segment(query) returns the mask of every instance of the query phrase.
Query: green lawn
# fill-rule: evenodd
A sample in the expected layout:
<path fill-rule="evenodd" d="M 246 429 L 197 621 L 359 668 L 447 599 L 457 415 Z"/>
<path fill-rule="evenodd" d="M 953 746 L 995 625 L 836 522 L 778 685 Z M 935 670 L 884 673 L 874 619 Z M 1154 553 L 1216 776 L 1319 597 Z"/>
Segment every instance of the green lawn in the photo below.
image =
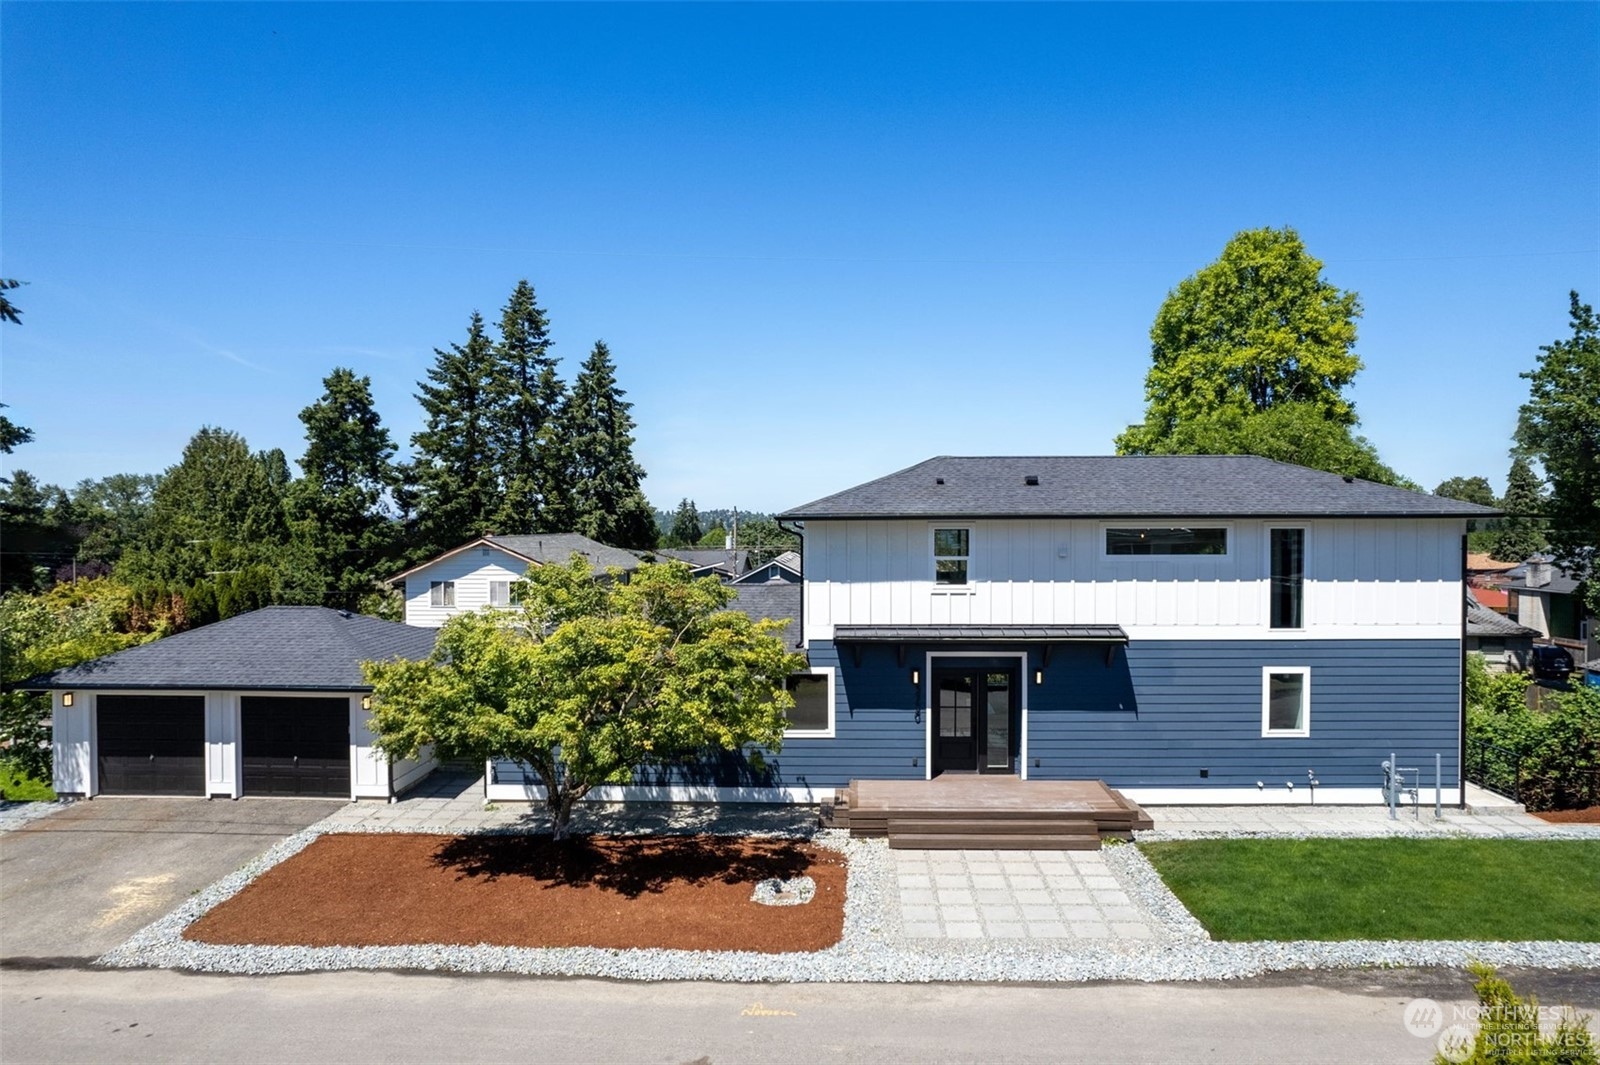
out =
<path fill-rule="evenodd" d="M 0 765 L 0 796 L 6 800 L 19 801 L 51 800 L 56 797 L 49 784 L 39 781 L 8 766 Z"/>
<path fill-rule="evenodd" d="M 1600 840 L 1386 839 L 1314 839 L 1310 840 L 1213 840 L 1140 844 L 1142 850 L 1182 902 L 1217 940 L 1266 940 L 1427 939 L 1600 941 Z"/>

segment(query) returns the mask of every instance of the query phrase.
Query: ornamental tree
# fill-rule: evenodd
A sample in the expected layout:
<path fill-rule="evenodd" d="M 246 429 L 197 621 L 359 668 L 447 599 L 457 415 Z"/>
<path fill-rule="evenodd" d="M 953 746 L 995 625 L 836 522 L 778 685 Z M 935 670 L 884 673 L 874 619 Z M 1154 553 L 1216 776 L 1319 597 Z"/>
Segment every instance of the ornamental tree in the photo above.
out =
<path fill-rule="evenodd" d="M 380 747 L 394 757 L 412 757 L 430 744 L 441 758 L 508 759 L 526 764 L 543 785 L 556 839 L 567 838 L 574 805 L 596 785 L 632 783 L 636 768 L 682 762 L 708 751 L 746 750 L 753 764 L 779 748 L 792 699 L 784 689 L 785 678 L 805 663 L 776 636 L 782 625 L 725 609 L 734 593 L 713 578 L 693 579 L 684 563 L 640 566 L 625 583 L 616 570 L 599 579 L 580 555 L 567 564 L 536 567 L 517 586 L 520 607 L 509 611 L 459 614 L 442 627 L 435 650 L 426 661 L 366 662 L 365 673 L 374 690 L 373 728 Z"/>

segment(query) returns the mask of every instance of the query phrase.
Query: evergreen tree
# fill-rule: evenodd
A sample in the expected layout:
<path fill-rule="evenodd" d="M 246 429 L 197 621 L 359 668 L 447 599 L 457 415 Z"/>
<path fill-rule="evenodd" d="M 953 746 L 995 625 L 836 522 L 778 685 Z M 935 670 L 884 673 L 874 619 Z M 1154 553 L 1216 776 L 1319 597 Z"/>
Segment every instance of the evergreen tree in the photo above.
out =
<path fill-rule="evenodd" d="M 1535 369 L 1520 375 L 1530 381 L 1530 399 L 1520 409 L 1516 439 L 1520 448 L 1538 459 L 1552 487 L 1547 509 L 1550 522 L 1548 536 L 1559 563 L 1577 582 L 1590 611 L 1600 613 L 1600 577 L 1596 570 L 1596 551 L 1600 549 L 1600 316 L 1573 291 L 1569 295 L 1571 336 L 1542 347 Z"/>
<path fill-rule="evenodd" d="M 561 445 L 556 428 L 565 396 L 565 387 L 555 371 L 558 360 L 549 355 L 550 343 L 547 314 L 538 306 L 533 286 L 525 279 L 518 283 L 502 312 L 499 341 L 495 346 L 489 394 L 492 409 L 490 433 L 504 493 L 495 521 L 496 531 L 507 533 L 554 531 L 567 517 L 566 465 L 561 459 Z"/>
<path fill-rule="evenodd" d="M 30 429 L 16 424 L 4 415 L 0 415 L 0 454 L 11 454 L 15 447 L 32 441 L 34 435 Z M 0 320 L 14 324 L 20 324 L 20 312 L 4 293 L 17 287 L 22 283 L 13 279 L 0 278 Z M 6 404 L 0 403 L 0 409 Z"/>
<path fill-rule="evenodd" d="M 357 610 L 363 597 L 373 591 L 391 559 L 398 529 L 385 508 L 385 493 L 394 480 L 394 445 L 374 406 L 369 377 L 357 377 L 351 369 L 337 368 L 323 380 L 324 395 L 298 414 L 306 428 L 307 448 L 299 462 L 304 474 L 289 497 L 297 540 L 305 545 L 316 578 L 317 602 L 349 610 Z"/>
<path fill-rule="evenodd" d="M 563 435 L 572 454 L 574 529 L 598 541 L 623 548 L 646 549 L 656 546 L 658 532 L 651 508 L 640 487 L 645 473 L 632 456 L 634 422 L 629 412 L 632 405 L 621 398 L 626 394 L 617 384 L 615 369 L 606 344 L 597 341 L 576 379 L 563 417 Z"/>
<path fill-rule="evenodd" d="M 1546 506 L 1540 481 L 1525 457 L 1518 456 L 1513 460 L 1508 475 L 1506 493 L 1500 507 L 1508 513 L 1496 531 L 1490 549 L 1491 556 L 1501 561 L 1519 563 L 1546 547 L 1541 518 Z"/>
<path fill-rule="evenodd" d="M 466 343 L 435 350 L 436 361 L 417 395 L 425 416 L 425 428 L 412 436 L 415 457 L 409 468 L 416 506 L 418 553 L 426 558 L 494 530 L 494 520 L 500 513 L 503 499 L 495 461 L 492 420 L 494 351 L 480 314 L 472 313 Z"/>
<path fill-rule="evenodd" d="M 698 543 L 704 534 L 694 502 L 685 497 L 680 503 L 674 516 L 670 534 L 671 543 L 675 546 L 690 547 Z"/>

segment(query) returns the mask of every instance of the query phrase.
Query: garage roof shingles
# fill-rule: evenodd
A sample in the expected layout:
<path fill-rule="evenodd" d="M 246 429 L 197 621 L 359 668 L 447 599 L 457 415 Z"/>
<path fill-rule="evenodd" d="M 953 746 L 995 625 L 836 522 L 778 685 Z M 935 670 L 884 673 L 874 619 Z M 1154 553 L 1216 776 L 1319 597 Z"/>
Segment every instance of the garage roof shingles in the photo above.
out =
<path fill-rule="evenodd" d="M 247 613 L 21 682 L 13 687 L 29 690 L 78 689 L 334 691 L 370 691 L 361 671 L 362 661 L 422 658 L 432 651 L 438 631 L 315 606 L 273 606 Z"/>
<path fill-rule="evenodd" d="M 790 519 L 1048 517 L 1071 518 L 1314 517 L 1468 518 L 1499 514 L 1492 508 L 1324 472 L 1255 456 L 1107 456 L 977 457 L 941 456 L 787 511 L 779 517 Z"/>

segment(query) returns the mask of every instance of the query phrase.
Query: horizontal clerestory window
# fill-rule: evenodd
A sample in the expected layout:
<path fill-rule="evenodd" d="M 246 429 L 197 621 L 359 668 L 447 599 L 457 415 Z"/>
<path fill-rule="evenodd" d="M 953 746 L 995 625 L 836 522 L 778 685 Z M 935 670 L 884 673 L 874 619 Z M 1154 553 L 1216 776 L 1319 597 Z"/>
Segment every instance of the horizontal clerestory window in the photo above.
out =
<path fill-rule="evenodd" d="M 1228 530 L 1224 527 L 1116 527 L 1105 529 L 1105 551 L 1108 556 L 1222 556 L 1228 554 Z"/>

